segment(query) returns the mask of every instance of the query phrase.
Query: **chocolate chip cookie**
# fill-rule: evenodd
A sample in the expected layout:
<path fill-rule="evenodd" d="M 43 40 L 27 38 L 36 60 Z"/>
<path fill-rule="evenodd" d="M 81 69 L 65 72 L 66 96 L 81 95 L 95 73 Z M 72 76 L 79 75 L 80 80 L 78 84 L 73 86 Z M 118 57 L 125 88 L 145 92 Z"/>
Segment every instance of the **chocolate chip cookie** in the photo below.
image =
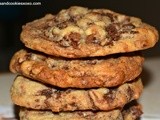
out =
<path fill-rule="evenodd" d="M 139 98 L 142 91 L 143 87 L 142 83 L 140 79 L 134 81 L 130 83 L 126 83 L 120 86 L 112 88 L 108 88 L 88 89 L 65 89 L 55 88 L 52 86 L 48 86 L 43 84 L 24 77 L 22 76 L 18 76 L 15 80 L 12 86 L 11 91 L 11 97 L 13 102 L 18 105 L 28 108 L 43 110 L 51 110 L 54 112 L 66 111 L 85 110 L 94 110 L 92 111 L 101 110 L 112 110 L 116 108 L 121 108 L 126 104 L 135 99 Z"/>
<path fill-rule="evenodd" d="M 107 112 L 96 112 L 86 111 L 70 112 L 54 113 L 50 111 L 40 111 L 25 109 L 21 109 L 20 112 L 20 120 L 123 120 L 123 118 L 122 114 L 120 110 L 114 110 Z"/>
<path fill-rule="evenodd" d="M 141 113 L 142 115 L 142 110 L 140 105 L 135 105 L 137 106 L 131 106 L 127 109 L 123 109 L 122 112 L 120 109 L 116 109 L 111 111 L 106 111 L 96 112 L 86 111 L 68 112 L 54 113 L 50 111 L 40 111 L 34 110 L 23 108 L 20 111 L 20 119 L 23 120 L 135 120 L 140 117 Z"/>
<path fill-rule="evenodd" d="M 61 56 L 69 58 L 75 58 L 97 56 L 105 56 L 111 54 L 117 53 L 121 53 L 135 51 L 146 49 L 154 46 L 158 39 L 158 34 L 157 30 L 153 27 L 147 24 L 142 22 L 139 18 L 133 17 L 128 16 L 121 14 L 105 9 L 90 9 L 82 7 L 74 6 L 67 9 L 61 10 L 57 15 L 48 14 L 42 18 L 26 24 L 23 28 L 21 35 L 21 41 L 29 48 L 43 52 L 50 55 L 57 56 Z"/>
<path fill-rule="evenodd" d="M 15 54 L 12 59 L 10 65 L 10 70 L 15 73 L 19 73 L 23 74 L 23 75 L 45 83 L 64 88 L 70 87 L 81 88 L 103 87 L 111 87 L 119 85 L 128 81 L 134 80 L 141 72 L 144 59 L 138 54 L 133 54 L 135 53 L 130 54 L 120 55 L 100 58 L 84 59 L 73 60 L 63 59 L 58 58 L 40 54 L 34 52 L 23 50 L 21 50 L 16 53 Z"/>

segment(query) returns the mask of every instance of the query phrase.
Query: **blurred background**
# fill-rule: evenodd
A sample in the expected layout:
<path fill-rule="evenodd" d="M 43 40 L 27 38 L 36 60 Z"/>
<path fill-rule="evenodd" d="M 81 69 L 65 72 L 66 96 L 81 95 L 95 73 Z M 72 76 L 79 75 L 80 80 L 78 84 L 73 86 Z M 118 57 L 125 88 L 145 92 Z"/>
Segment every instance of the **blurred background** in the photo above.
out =
<path fill-rule="evenodd" d="M 39 0 L 35 0 L 33 1 L 41 2 L 41 5 L 33 6 L 0 6 L 0 72 L 6 72 L 10 70 L 8 68 L 10 60 L 13 54 L 20 49 L 24 47 L 24 46 L 20 41 L 20 35 L 22 26 L 26 23 L 42 17 L 46 14 L 49 13 L 55 14 L 62 9 L 67 8 L 74 5 L 78 6 L 82 6 L 90 8 L 105 8 L 110 9 L 114 11 L 132 16 L 140 17 L 143 21 L 150 24 L 154 26 L 160 31 L 160 14 L 159 16 L 160 8 L 160 0 L 105 0 L 107 1 L 101 0 L 43 0 L 45 1 Z M 160 57 L 159 55 L 160 47 L 159 42 L 155 47 L 144 51 L 146 57 Z M 32 1 L 24 0 L 26 1 L 24 2 L 34 2 Z M 8 0 L 6 1 L 10 1 L 12 0 Z"/>

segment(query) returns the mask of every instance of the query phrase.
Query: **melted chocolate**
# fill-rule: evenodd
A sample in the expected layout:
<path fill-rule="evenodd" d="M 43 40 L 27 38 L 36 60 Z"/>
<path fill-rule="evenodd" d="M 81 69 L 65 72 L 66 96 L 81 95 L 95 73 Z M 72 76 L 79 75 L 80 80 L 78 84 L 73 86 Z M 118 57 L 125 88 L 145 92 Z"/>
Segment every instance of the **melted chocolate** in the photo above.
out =
<path fill-rule="evenodd" d="M 52 93 L 52 89 L 45 89 L 41 91 L 40 90 L 40 94 L 44 96 L 46 96 L 46 98 L 50 98 L 51 97 L 53 92 Z"/>

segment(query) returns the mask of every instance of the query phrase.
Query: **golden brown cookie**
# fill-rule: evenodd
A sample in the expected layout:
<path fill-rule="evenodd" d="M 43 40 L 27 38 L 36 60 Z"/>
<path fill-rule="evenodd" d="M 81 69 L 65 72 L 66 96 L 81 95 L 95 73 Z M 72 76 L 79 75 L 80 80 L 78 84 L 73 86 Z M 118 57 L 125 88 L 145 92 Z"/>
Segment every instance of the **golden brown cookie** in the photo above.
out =
<path fill-rule="evenodd" d="M 55 112 L 65 111 L 86 110 L 112 110 L 116 108 L 121 108 L 126 104 L 135 99 L 139 99 L 141 92 L 142 94 L 143 86 L 141 80 L 139 79 L 130 83 L 126 83 L 118 87 L 110 88 L 87 89 L 65 89 L 55 88 L 51 86 L 47 86 L 38 82 L 34 81 L 33 81 L 22 76 L 18 76 L 15 80 L 12 86 L 11 91 L 11 95 L 12 101 L 16 104 L 24 107 L 42 110 L 51 110 Z"/>
<path fill-rule="evenodd" d="M 16 53 L 15 54 L 12 59 L 10 65 L 10 70 L 14 73 L 18 73 L 16 72 L 23 74 L 23 75 L 45 83 L 64 88 L 70 87 L 81 88 L 102 87 L 111 87 L 119 85 L 128 81 L 134 80 L 141 72 L 144 59 L 138 54 L 133 54 L 135 53 L 116 56 L 112 56 L 99 58 L 83 59 L 76 60 L 74 59 L 70 60 L 66 59 L 62 59 L 54 57 L 44 55 L 33 52 L 30 52 L 25 50 L 21 50 Z"/>
<path fill-rule="evenodd" d="M 131 106 L 127 109 L 123 109 L 122 111 L 119 109 L 114 110 L 110 111 L 93 112 L 89 111 L 85 111 L 69 112 L 54 113 L 50 111 L 40 111 L 34 110 L 23 108 L 20 111 L 20 120 L 135 120 L 141 116 L 142 112 L 141 106 L 139 105 L 135 106 Z"/>
<path fill-rule="evenodd" d="M 54 113 L 50 111 L 43 111 L 33 110 L 25 109 L 21 109 L 20 112 L 20 120 L 123 120 L 122 114 L 121 114 L 120 110 L 114 110 L 107 112 L 96 112 L 86 111 L 70 112 Z"/>
<path fill-rule="evenodd" d="M 117 53 L 121 53 L 135 51 L 146 49 L 154 46 L 158 39 L 158 34 L 157 30 L 153 27 L 147 24 L 143 23 L 140 19 L 133 17 L 128 16 L 121 14 L 105 9 L 91 9 L 80 7 L 74 6 L 67 9 L 62 10 L 56 15 L 49 14 L 42 18 L 26 24 L 23 28 L 21 35 L 21 41 L 29 48 L 36 50 L 55 56 L 61 56 L 69 58 L 75 58 L 95 56 L 105 56 L 111 54 Z"/>
<path fill-rule="evenodd" d="M 126 109 L 122 111 L 122 115 L 124 119 L 125 120 L 137 120 L 137 118 L 138 118 L 143 114 L 142 110 L 142 106 L 140 105 L 132 105 L 134 106 L 130 106 L 126 108 L 123 109 Z"/>

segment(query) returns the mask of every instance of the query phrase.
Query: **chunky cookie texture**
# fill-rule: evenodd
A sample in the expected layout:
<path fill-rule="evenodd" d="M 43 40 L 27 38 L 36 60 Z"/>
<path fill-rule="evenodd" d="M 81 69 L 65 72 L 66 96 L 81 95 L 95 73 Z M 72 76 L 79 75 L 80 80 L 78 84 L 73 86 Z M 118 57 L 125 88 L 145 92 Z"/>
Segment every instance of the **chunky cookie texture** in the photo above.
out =
<path fill-rule="evenodd" d="M 21 109 L 20 112 L 20 119 L 23 120 L 123 120 L 123 118 L 122 114 L 120 110 L 115 110 L 107 112 L 95 112 L 87 111 L 65 112 L 57 113 L 57 114 L 50 111 L 40 111 L 25 109 Z"/>
<path fill-rule="evenodd" d="M 54 113 L 50 111 L 40 111 L 28 109 L 21 108 L 20 113 L 20 119 L 23 120 L 135 120 L 140 117 L 140 116 L 142 113 L 142 109 L 140 105 L 134 105 L 132 106 L 128 107 L 130 108 L 119 110 L 121 109 L 117 109 L 110 111 L 93 112 L 89 111 L 82 111 L 68 112 Z"/>
<path fill-rule="evenodd" d="M 57 42 L 57 44 L 63 47 L 70 47 L 77 48 L 82 44 L 92 44 L 100 46 L 114 45 L 113 44 L 114 41 L 118 41 L 120 39 L 132 38 L 134 36 L 131 34 L 135 34 L 138 33 L 135 28 L 140 26 L 141 22 L 140 19 L 132 18 L 127 17 L 123 15 L 120 16 L 112 13 L 111 11 L 102 9 L 97 10 L 99 9 L 90 10 L 86 8 L 78 7 L 73 7 L 68 10 L 63 10 L 54 17 L 53 22 L 52 20 L 54 26 L 53 27 L 49 27 L 45 32 L 45 36 L 46 36 L 52 41 Z"/>
<path fill-rule="evenodd" d="M 138 118 L 143 114 L 142 110 L 142 106 L 140 105 L 136 105 L 138 106 L 132 106 L 128 108 L 123 111 L 122 112 L 122 113 L 124 120 L 137 120 L 137 118 Z"/>
<path fill-rule="evenodd" d="M 141 80 L 139 79 L 130 83 L 126 83 L 120 86 L 113 88 L 108 88 L 88 89 L 63 89 L 55 88 L 52 86 L 47 86 L 38 82 L 36 82 L 21 76 L 18 76 L 15 80 L 11 89 L 11 97 L 13 102 L 18 105 L 23 107 L 35 109 L 40 110 L 51 110 L 54 112 L 66 111 L 87 110 L 97 111 L 98 110 L 112 110 L 118 108 L 123 108 L 124 105 L 134 100 L 139 98 L 142 92 L 143 88 L 143 86 Z"/>
<path fill-rule="evenodd" d="M 20 50 L 14 55 L 10 63 L 10 70 L 14 73 L 19 73 L 23 75 L 31 78 L 35 80 L 39 81 L 56 86 L 64 88 L 72 87 L 73 88 L 83 88 L 104 87 L 111 87 L 120 85 L 126 82 L 134 80 L 135 78 L 139 76 L 142 70 L 142 67 L 144 59 L 139 53 L 133 53 L 127 54 L 117 55 L 106 57 L 96 58 L 74 59 L 70 60 L 68 59 L 63 59 L 45 55 L 34 52 L 24 50 Z"/>
<path fill-rule="evenodd" d="M 75 58 L 93 56 L 103 56 L 116 53 L 127 52 L 135 51 L 145 49 L 154 46 L 158 39 L 158 33 L 155 28 L 148 25 L 144 23 L 139 19 L 137 18 L 124 15 L 105 9 L 90 9 L 82 7 L 74 6 L 67 9 L 61 10 L 57 15 L 53 15 L 49 14 L 42 18 L 29 23 L 23 26 L 23 30 L 21 35 L 21 39 L 27 47 L 52 55 L 57 56 L 61 56 L 69 58 Z"/>

